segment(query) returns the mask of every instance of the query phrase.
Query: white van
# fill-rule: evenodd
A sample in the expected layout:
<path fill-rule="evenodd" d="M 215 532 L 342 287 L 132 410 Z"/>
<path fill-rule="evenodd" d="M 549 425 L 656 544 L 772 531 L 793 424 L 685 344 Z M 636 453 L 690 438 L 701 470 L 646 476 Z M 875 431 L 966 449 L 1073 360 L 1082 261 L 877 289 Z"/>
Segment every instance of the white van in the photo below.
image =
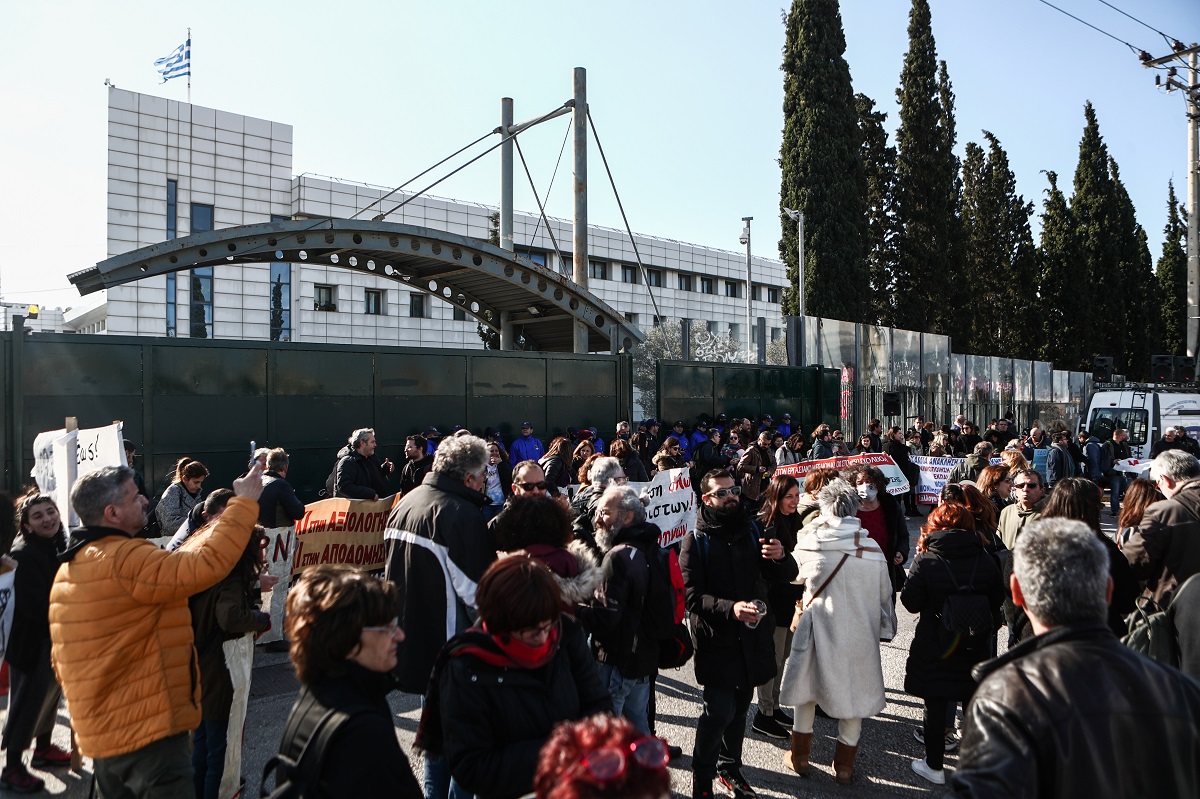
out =
<path fill-rule="evenodd" d="M 1129 384 L 1119 385 L 1099 384 L 1092 397 L 1082 424 L 1090 432 L 1102 441 L 1108 440 L 1117 426 L 1127 429 L 1133 457 L 1143 459 L 1150 457 L 1151 448 L 1166 427 L 1183 426 L 1193 438 L 1200 438 L 1200 389 L 1194 386 L 1169 386 L 1158 384 Z"/>

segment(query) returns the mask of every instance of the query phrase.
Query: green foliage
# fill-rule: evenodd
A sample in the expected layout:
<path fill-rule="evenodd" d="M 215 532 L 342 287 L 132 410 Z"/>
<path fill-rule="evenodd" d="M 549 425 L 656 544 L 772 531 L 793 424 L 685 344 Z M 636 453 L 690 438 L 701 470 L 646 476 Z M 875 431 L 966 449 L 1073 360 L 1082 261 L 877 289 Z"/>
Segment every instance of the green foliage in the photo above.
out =
<path fill-rule="evenodd" d="M 867 257 L 870 285 L 868 316 L 866 322 L 891 326 L 894 312 L 893 305 L 894 277 L 896 253 L 896 224 L 894 216 L 894 199 L 896 148 L 888 145 L 888 134 L 884 126 L 888 115 L 876 110 L 872 99 L 861 93 L 855 95 L 860 127 L 863 137 L 862 158 L 866 175 Z"/>
<path fill-rule="evenodd" d="M 1115 218 L 1111 232 L 1116 244 L 1118 257 L 1116 317 L 1125 333 L 1123 350 L 1115 353 L 1116 361 L 1127 378 L 1140 379 L 1148 377 L 1149 361 L 1152 352 L 1159 343 L 1161 332 L 1161 307 L 1154 296 L 1152 261 L 1145 232 L 1136 219 L 1134 207 L 1120 176 L 1116 161 L 1109 157 L 1109 170 L 1114 192 Z"/>
<path fill-rule="evenodd" d="M 862 162 L 858 116 L 848 66 L 843 56 L 846 46 L 837 0 L 794 0 L 786 20 L 786 37 L 781 68 L 784 74 L 784 126 L 780 157 L 782 177 L 780 194 L 782 231 L 779 252 L 786 265 L 790 287 L 782 300 L 785 314 L 798 313 L 797 228 L 781 209 L 799 209 L 805 213 L 805 313 L 858 322 L 869 317 L 867 250 L 866 177 Z"/>
<path fill-rule="evenodd" d="M 1082 323 L 1093 325 L 1095 321 L 1081 311 L 1080 303 L 1075 300 L 1086 290 L 1088 276 L 1084 262 L 1076 257 L 1076 232 L 1066 199 L 1057 184 L 1057 174 L 1051 171 L 1046 173 L 1050 185 L 1044 205 L 1039 256 L 1040 277 L 1039 286 L 1039 302 L 1044 321 L 1044 336 L 1041 349 L 1041 360 L 1052 361 L 1057 368 L 1082 369 L 1084 354 L 1077 328 Z"/>
<path fill-rule="evenodd" d="M 1186 354 L 1187 273 L 1186 235 L 1187 231 L 1185 209 L 1178 201 L 1172 182 L 1168 183 L 1168 217 L 1163 233 L 1162 253 L 1158 261 L 1156 273 L 1157 295 L 1155 300 L 1161 309 L 1161 349 L 1155 353 L 1181 355 Z"/>
<path fill-rule="evenodd" d="M 657 397 L 657 362 L 662 359 L 677 360 L 682 358 L 682 325 L 678 319 L 668 319 L 646 331 L 645 341 L 633 350 L 633 386 L 641 392 L 638 402 L 646 418 L 658 414 Z M 714 336 L 701 326 L 692 324 L 689 329 L 690 359 L 694 361 L 735 363 L 742 361 L 744 352 L 737 341 L 728 336 L 722 337 Z M 772 346 L 768 344 L 768 356 L 772 354 Z M 786 362 L 786 348 L 783 356 Z"/>
<path fill-rule="evenodd" d="M 280 340 L 282 336 L 284 327 L 283 320 L 283 314 L 284 308 L 282 298 L 282 278 L 278 275 L 275 282 L 272 286 L 270 313 L 270 336 L 271 340 L 276 341 Z"/>

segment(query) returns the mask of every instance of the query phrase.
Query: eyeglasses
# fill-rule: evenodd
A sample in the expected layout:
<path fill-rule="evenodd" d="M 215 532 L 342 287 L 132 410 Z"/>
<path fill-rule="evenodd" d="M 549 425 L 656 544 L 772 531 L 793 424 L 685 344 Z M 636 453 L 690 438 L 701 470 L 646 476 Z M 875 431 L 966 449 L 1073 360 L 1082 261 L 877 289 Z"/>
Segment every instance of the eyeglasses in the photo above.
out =
<path fill-rule="evenodd" d="M 1040 483 L 1024 482 L 1026 483 L 1017 483 L 1013 482 L 1013 489 L 1040 488 Z"/>
<path fill-rule="evenodd" d="M 512 635 L 525 639 L 540 638 L 548 637 L 552 632 L 558 623 L 557 621 L 550 621 L 537 626 L 514 631 Z"/>
<path fill-rule="evenodd" d="M 646 736 L 632 742 L 626 747 L 609 746 L 599 748 L 588 753 L 584 757 L 569 773 L 573 774 L 581 770 L 598 783 L 605 784 L 621 778 L 627 773 L 630 759 L 640 767 L 649 770 L 662 770 L 669 764 L 669 752 L 665 743 L 658 737 Z"/>
<path fill-rule="evenodd" d="M 394 636 L 400 629 L 399 619 L 396 617 L 391 620 L 388 625 L 380 626 L 365 626 L 360 629 L 365 632 L 386 632 Z"/>
<path fill-rule="evenodd" d="M 536 482 L 515 482 L 514 485 L 522 490 L 522 491 L 529 492 L 537 490 L 544 491 L 548 490 L 549 482 L 546 480 Z"/>
<path fill-rule="evenodd" d="M 706 493 L 707 496 L 714 496 L 720 499 L 730 495 L 737 496 L 741 494 L 741 487 L 736 485 L 727 489 L 723 488 L 712 491 Z"/>

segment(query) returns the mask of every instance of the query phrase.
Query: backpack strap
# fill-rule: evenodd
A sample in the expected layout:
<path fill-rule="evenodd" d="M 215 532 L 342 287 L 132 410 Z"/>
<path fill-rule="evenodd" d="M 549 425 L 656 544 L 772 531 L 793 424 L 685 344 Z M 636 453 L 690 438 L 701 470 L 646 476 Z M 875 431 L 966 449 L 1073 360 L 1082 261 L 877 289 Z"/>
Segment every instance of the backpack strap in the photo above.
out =
<path fill-rule="evenodd" d="M 850 554 L 844 554 L 836 567 L 829 577 L 812 595 L 809 600 L 804 606 L 803 610 L 807 610 L 812 604 L 828 586 L 836 576 L 848 559 Z"/>
<path fill-rule="evenodd" d="M 294 759 L 286 753 L 279 753 L 269 759 L 265 765 L 260 786 L 260 798 L 277 795 L 281 786 L 276 780 L 276 791 L 268 795 L 266 785 L 271 772 L 280 769 L 284 771 L 289 781 L 294 777 L 298 777 L 306 788 L 315 793 L 324 759 L 329 744 L 342 725 L 351 718 L 349 713 L 333 709 L 326 709 L 315 724 Z M 300 734 L 300 729 L 310 716 L 314 707 L 322 707 L 310 693 L 304 698 L 309 701 L 303 712 L 296 714 L 297 718 L 289 719 L 284 738 L 291 741 L 289 748 L 294 750 L 296 736 Z"/>

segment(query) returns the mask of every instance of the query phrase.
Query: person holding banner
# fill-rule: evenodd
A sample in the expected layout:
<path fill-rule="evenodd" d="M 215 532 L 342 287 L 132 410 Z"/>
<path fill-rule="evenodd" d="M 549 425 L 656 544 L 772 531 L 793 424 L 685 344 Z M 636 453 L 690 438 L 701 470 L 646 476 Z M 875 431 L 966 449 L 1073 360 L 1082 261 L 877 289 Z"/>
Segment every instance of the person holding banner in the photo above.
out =
<path fill-rule="evenodd" d="M 908 481 L 911 490 L 905 495 L 905 514 L 915 517 L 922 515 L 918 509 L 916 503 L 917 490 L 919 485 L 920 469 L 910 460 L 911 451 L 905 442 L 900 426 L 893 426 L 888 429 L 884 446 L 884 453 L 891 457 Z"/>
<path fill-rule="evenodd" d="M 20 794 L 44 790 L 44 781 L 30 774 L 23 762 L 23 754 L 36 739 L 32 762 L 35 768 L 70 765 L 70 754 L 54 745 L 51 740 L 62 692 L 52 668 L 50 655 L 49 602 L 51 589 L 61 553 L 66 547 L 66 533 L 54 499 L 35 490 L 18 499 L 16 514 L 17 536 L 8 565 L 15 567 L 13 591 L 13 618 L 4 659 L 10 668 L 10 691 L 2 744 L 7 753 L 6 766 L 0 774 L 0 787 Z"/>

